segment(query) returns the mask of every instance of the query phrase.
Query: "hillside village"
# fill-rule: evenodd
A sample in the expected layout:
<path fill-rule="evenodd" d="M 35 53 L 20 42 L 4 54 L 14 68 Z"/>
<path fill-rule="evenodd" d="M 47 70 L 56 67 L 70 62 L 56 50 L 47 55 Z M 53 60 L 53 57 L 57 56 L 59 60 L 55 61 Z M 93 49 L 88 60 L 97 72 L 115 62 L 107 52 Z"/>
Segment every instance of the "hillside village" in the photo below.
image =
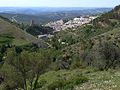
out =
<path fill-rule="evenodd" d="M 63 19 L 57 21 L 51 22 L 50 22 L 44 26 L 48 27 L 53 28 L 54 31 L 52 32 L 54 33 L 58 32 L 62 30 L 71 29 L 75 30 L 77 28 L 85 24 L 87 24 L 91 22 L 92 21 L 98 17 L 96 16 L 85 16 L 83 17 L 84 16 L 78 17 L 71 19 L 73 20 L 69 20 L 66 22 L 63 21 L 65 20 L 61 20 Z M 53 37 L 54 35 L 49 34 L 45 34 L 43 35 L 38 35 L 38 38 L 45 39 Z"/>
<path fill-rule="evenodd" d="M 64 30 L 69 28 L 70 29 L 74 29 L 82 25 L 90 22 L 96 18 L 98 17 L 96 16 L 83 16 L 85 17 L 82 16 L 80 17 L 73 18 L 73 19 L 66 22 L 65 22 L 62 20 L 54 21 L 56 22 L 51 22 L 45 25 L 46 26 L 48 26 L 52 28 L 56 31 L 59 31 Z"/>

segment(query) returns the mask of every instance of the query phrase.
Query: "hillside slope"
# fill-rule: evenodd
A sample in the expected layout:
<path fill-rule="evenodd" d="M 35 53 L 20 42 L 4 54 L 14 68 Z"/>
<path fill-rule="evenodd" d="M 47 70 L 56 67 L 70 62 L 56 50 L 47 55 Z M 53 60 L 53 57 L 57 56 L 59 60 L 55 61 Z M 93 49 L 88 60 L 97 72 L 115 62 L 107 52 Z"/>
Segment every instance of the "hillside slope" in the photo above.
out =
<path fill-rule="evenodd" d="M 55 48 L 63 51 L 63 53 L 73 59 L 67 61 L 70 68 L 71 68 L 73 63 L 75 63 L 74 65 L 78 67 L 84 67 L 88 66 L 97 68 L 102 69 L 115 68 L 120 67 L 119 65 L 120 59 L 120 18 L 119 20 L 120 12 L 120 6 L 117 6 L 111 11 L 102 15 L 101 16 L 90 23 L 78 28 L 75 30 L 70 29 L 63 31 L 62 31 L 55 35 L 55 36 L 51 42 L 50 42 Z M 72 63 L 69 64 L 69 61 L 70 62 Z M 78 59 L 75 59 L 76 58 Z M 81 65 L 78 65 L 79 64 Z"/>
<path fill-rule="evenodd" d="M 109 33 L 109 31 L 115 32 L 119 30 L 120 24 L 120 6 L 118 6 L 116 7 L 112 10 L 109 12 L 102 15 L 91 22 L 90 23 L 76 29 L 77 30 L 71 30 L 73 29 L 69 30 L 70 29 L 63 31 L 62 31 L 56 35 L 54 39 L 54 42 L 51 43 L 54 43 L 56 41 L 57 42 L 58 42 L 58 40 L 59 38 L 61 42 L 64 42 L 70 45 L 61 45 L 65 47 L 68 46 L 81 42 L 86 41 L 84 42 L 89 42 L 87 41 L 92 39 L 90 38 L 97 37 L 97 36 L 105 33 Z M 55 38 L 58 39 L 56 40 L 55 40 Z M 99 37 L 100 39 L 100 36 Z"/>
<path fill-rule="evenodd" d="M 31 35 L 30 35 L 17 27 L 14 25 L 13 25 L 10 23 L 1 18 L 0 19 L 0 36 L 3 37 L 12 37 L 13 41 L 12 39 L 13 42 L 12 43 L 17 45 L 21 44 L 19 45 L 31 42 L 35 40 L 36 38 Z"/>
<path fill-rule="evenodd" d="M 115 7 L 115 8 L 108 12 L 103 14 L 98 18 L 93 21 L 93 24 L 100 28 L 101 27 L 105 28 L 106 27 L 113 27 L 117 26 L 118 23 L 119 25 L 120 19 L 120 5 L 118 6 Z"/>
<path fill-rule="evenodd" d="M 111 70 L 107 71 L 99 71 L 91 70 L 87 69 L 89 70 L 83 69 L 84 70 L 80 69 L 77 69 L 69 71 L 64 70 L 58 71 L 53 71 L 46 73 L 42 75 L 41 76 L 39 82 L 43 84 L 42 85 L 43 89 L 41 90 L 44 90 L 49 87 L 46 86 L 52 87 L 56 87 L 61 89 L 59 90 L 119 90 L 120 88 L 119 83 L 120 85 L 119 79 L 120 81 L 120 71 Z M 75 86 L 74 84 L 75 80 L 74 79 L 74 77 L 78 77 L 83 79 L 79 79 L 76 84 Z M 69 83 L 65 85 L 67 86 L 64 85 L 65 80 L 66 82 L 70 82 L 70 80 L 72 79 L 74 81 L 71 81 L 73 83 Z M 82 83 L 78 83 L 81 81 L 82 81 Z M 47 83 L 42 83 L 45 82 Z M 61 83 L 62 81 L 62 85 Z M 83 76 L 85 77 L 82 77 Z M 85 78 L 86 77 L 88 78 Z"/>

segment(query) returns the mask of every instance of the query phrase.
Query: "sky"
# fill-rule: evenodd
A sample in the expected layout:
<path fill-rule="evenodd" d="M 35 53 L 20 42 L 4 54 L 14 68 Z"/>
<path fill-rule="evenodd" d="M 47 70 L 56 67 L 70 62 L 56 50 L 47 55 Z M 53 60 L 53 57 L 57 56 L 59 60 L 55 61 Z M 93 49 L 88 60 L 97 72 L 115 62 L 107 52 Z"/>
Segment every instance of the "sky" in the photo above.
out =
<path fill-rule="evenodd" d="M 10 7 L 115 7 L 115 6 L 120 4 L 120 0 L 0 0 L 0 7 L 7 7 L 5 6 Z"/>

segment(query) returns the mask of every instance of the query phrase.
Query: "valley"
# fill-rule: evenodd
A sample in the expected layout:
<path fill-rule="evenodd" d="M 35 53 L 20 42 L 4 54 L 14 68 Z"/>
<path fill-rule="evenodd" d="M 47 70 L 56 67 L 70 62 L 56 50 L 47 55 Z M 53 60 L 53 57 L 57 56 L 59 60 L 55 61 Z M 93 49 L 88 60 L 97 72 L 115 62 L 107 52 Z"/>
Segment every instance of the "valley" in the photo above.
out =
<path fill-rule="evenodd" d="M 0 90 L 119 90 L 120 88 L 119 84 L 120 78 L 120 5 L 113 8 L 79 8 L 75 7 L 63 8 L 52 8 L 54 7 L 48 8 L 34 8 L 28 8 L 12 7 L 8 9 L 7 7 L 1 7 L 0 10 Z"/>
<path fill-rule="evenodd" d="M 61 8 L 43 8 L 45 7 L 41 8 L 11 8 L 13 7 L 9 8 L 11 7 L 6 8 L 8 7 L 4 8 L 6 7 L 1 7 L 0 10 L 0 15 L 5 17 L 11 20 L 12 18 L 13 17 L 17 15 L 16 19 L 18 22 L 19 23 L 29 24 L 31 20 L 33 20 L 37 23 L 35 24 L 46 24 L 52 21 L 62 20 L 66 20 L 73 19 L 73 18 L 82 16 L 87 15 L 93 15 L 100 14 L 105 12 L 109 12 L 108 11 L 112 9 L 110 8 L 78 8 L 80 7 L 76 8 L 63 8 L 65 7 Z"/>

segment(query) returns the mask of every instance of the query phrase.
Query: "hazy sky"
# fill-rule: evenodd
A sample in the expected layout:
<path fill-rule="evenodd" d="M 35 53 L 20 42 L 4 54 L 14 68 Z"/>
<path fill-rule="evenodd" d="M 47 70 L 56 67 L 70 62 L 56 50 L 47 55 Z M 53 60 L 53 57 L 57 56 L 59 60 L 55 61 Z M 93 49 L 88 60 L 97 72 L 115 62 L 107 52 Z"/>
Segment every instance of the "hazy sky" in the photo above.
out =
<path fill-rule="evenodd" d="M 120 0 L 0 0 L 0 4 L 1 8 L 3 6 L 11 6 L 26 7 L 31 7 L 29 6 L 34 7 L 113 7 L 120 4 Z"/>

